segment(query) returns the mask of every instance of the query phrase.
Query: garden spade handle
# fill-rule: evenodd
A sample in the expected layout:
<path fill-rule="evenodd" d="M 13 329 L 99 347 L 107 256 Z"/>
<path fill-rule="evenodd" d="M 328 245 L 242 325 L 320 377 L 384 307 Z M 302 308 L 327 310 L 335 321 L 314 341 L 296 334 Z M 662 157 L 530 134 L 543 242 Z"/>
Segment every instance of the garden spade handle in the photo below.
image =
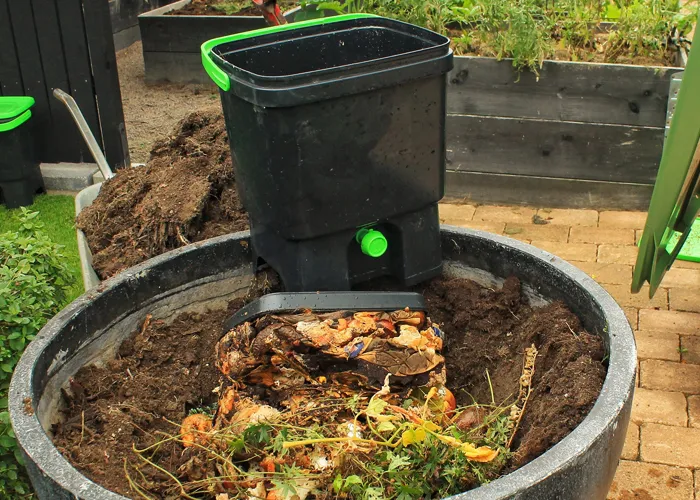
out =
<path fill-rule="evenodd" d="M 60 89 L 56 88 L 53 91 L 54 97 L 63 103 L 67 108 L 78 127 L 83 137 L 105 180 L 110 179 L 115 175 L 111 169 L 87 123 L 75 100 L 71 96 Z"/>

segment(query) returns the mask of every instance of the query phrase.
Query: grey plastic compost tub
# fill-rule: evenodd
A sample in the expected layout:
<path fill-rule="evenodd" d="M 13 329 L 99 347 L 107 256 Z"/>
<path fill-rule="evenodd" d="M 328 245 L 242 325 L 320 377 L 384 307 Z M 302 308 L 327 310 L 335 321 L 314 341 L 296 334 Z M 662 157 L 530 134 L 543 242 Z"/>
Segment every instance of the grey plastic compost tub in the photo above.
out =
<path fill-rule="evenodd" d="M 231 299 L 244 293 L 251 280 L 252 266 L 247 231 L 220 237 L 174 250 L 128 270 L 88 291 L 50 321 L 27 348 L 15 370 L 9 393 L 11 419 L 18 442 L 25 456 L 32 483 L 41 499 L 124 499 L 86 478 L 67 461 L 53 445 L 50 435 L 51 424 L 57 419 L 61 400 L 60 389 L 81 366 L 110 358 L 121 341 L 138 328 L 147 313 L 165 321 L 184 311 L 223 306 Z M 591 277 L 555 256 L 514 240 L 478 231 L 443 226 L 441 232 L 445 271 L 449 275 L 469 277 L 485 285 L 498 285 L 506 276 L 515 275 L 521 279 L 526 295 L 534 306 L 561 298 L 579 316 L 588 330 L 602 335 L 608 348 L 609 369 L 600 397 L 587 417 L 574 431 L 546 453 L 522 468 L 487 485 L 454 497 L 462 499 L 604 499 L 611 484 L 623 445 L 630 414 L 635 380 L 636 350 L 631 329 L 623 312 L 610 296 Z M 29 401 L 34 411 L 26 411 Z"/>
<path fill-rule="evenodd" d="M 86 291 L 99 284 L 100 280 L 92 266 L 92 255 L 86 238 L 84 234 L 80 229 L 76 229 L 79 255 L 81 264 L 81 271 L 84 287 Z M 97 183 L 82 190 L 76 195 L 75 202 L 75 207 L 77 217 L 83 209 L 92 204 L 97 197 L 101 189 L 102 183 Z"/>

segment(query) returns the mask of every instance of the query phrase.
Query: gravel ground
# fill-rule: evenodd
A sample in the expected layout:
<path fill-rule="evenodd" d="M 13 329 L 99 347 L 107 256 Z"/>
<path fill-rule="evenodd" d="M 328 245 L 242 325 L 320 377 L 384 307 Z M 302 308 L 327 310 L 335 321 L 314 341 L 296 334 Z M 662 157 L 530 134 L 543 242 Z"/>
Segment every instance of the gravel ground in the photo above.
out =
<path fill-rule="evenodd" d="M 215 86 L 171 84 L 146 85 L 144 78 L 144 67 L 141 41 L 117 53 L 117 61 L 129 148 L 132 162 L 147 162 L 151 147 L 154 141 L 167 135 L 181 119 L 191 112 L 200 110 L 221 109 L 219 97 Z"/>

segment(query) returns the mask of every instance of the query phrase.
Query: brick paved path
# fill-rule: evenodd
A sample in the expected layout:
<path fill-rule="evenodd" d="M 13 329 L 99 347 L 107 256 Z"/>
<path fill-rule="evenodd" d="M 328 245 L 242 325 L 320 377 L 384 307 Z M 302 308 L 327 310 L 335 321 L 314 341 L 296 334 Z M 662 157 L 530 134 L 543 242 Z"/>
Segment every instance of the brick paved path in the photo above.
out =
<path fill-rule="evenodd" d="M 557 255 L 582 269 L 604 286 L 625 310 L 635 334 L 639 359 L 639 372 L 632 416 L 623 455 L 608 498 L 619 500 L 700 500 L 700 264 L 678 261 L 668 273 L 653 300 L 649 300 L 647 289 L 635 295 L 629 292 L 636 253 L 635 244 L 643 228 L 647 213 L 638 212 L 548 209 L 544 208 L 458 205 L 445 203 L 440 205 L 440 218 L 442 223 L 484 230 L 521 240 Z"/>

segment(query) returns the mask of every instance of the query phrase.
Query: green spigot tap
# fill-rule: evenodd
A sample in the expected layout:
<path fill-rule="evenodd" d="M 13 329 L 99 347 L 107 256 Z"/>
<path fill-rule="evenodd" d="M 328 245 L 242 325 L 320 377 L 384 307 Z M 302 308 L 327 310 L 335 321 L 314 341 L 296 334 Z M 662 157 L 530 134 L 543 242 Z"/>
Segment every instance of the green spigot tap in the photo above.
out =
<path fill-rule="evenodd" d="M 388 242 L 385 236 L 379 230 L 364 228 L 360 228 L 356 234 L 356 240 L 360 245 L 361 249 L 364 254 L 374 258 L 381 257 L 386 251 L 388 247 Z"/>

